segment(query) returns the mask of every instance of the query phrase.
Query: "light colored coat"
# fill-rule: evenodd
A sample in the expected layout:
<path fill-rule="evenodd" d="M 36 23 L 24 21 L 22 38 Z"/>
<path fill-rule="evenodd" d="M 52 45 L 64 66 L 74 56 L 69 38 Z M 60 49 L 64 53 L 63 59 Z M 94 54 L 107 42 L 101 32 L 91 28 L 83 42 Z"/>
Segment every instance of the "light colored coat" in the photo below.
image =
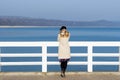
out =
<path fill-rule="evenodd" d="M 69 37 L 60 37 L 60 34 L 58 34 L 59 47 L 58 48 L 58 59 L 68 59 L 72 56 L 70 56 L 70 51 L 69 40 L 70 34 Z"/>

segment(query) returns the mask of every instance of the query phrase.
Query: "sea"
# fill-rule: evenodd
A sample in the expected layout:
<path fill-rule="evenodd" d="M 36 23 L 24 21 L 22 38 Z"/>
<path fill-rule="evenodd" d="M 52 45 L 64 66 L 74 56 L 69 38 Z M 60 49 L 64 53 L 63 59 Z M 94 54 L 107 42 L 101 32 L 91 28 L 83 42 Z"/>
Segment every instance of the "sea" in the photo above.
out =
<path fill-rule="evenodd" d="M 30 26 L 24 27 L 16 27 L 12 26 L 3 28 L 5 27 L 0 28 L 0 42 L 15 41 L 53 41 L 57 41 L 57 37 L 61 26 L 38 26 L 28 27 Z M 120 41 L 120 27 L 110 26 L 86 26 L 67 26 L 67 30 L 69 31 L 71 35 L 70 37 L 70 41 Z M 1 68 L 1 72 L 41 72 L 42 70 L 42 66 L 40 65 L 36 65 L 32 66 L 0 66 Z M 1 51 L 1 53 L 5 54 L 7 53 L 11 53 L 15 54 L 20 53 L 36 53 L 40 54 L 42 50 L 41 51 L 41 47 L 0 47 Z M 3 57 L 1 58 L 1 62 L 37 62 L 42 60 L 41 57 Z M 112 53 L 118 53 L 119 51 L 119 47 L 114 47 L 108 46 L 106 47 L 94 47 L 93 50 L 94 53 L 107 53 L 105 54 Z M 93 69 L 94 73 L 96 71 L 117 71 L 119 70 L 119 66 L 117 65 L 93 65 Z M 86 72 L 87 72 L 87 65 L 68 65 L 67 70 L 67 71 Z M 93 57 L 93 61 L 109 61 L 115 62 L 113 61 L 119 61 L 119 57 Z M 81 53 L 87 53 L 87 47 L 71 47 L 71 53 L 76 53 L 80 54 Z M 58 65 L 48 65 L 48 72 L 56 72 L 60 71 L 60 66 Z M 87 61 L 87 57 L 73 57 L 69 60 L 72 61 Z M 58 51 L 58 47 L 48 47 L 48 53 L 57 53 Z M 58 58 L 56 57 L 48 57 L 48 61 L 58 61 Z"/>

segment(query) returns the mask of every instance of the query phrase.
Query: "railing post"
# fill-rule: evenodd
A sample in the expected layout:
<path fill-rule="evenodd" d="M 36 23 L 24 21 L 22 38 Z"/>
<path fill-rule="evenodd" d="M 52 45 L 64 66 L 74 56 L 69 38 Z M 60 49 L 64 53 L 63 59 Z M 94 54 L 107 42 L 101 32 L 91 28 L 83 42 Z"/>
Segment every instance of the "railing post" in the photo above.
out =
<path fill-rule="evenodd" d="M 120 71 L 120 45 L 119 47 L 119 73 Z"/>
<path fill-rule="evenodd" d="M 93 57 L 92 55 L 93 49 L 92 47 L 94 46 L 88 45 L 88 72 L 93 72 L 93 63 L 92 65 Z"/>
<path fill-rule="evenodd" d="M 0 47 L 0 72 L 2 71 L 1 67 L 2 67 L 1 61 L 2 63 L 1 58 L 1 52 L 2 54 L 1 49 Z"/>
<path fill-rule="evenodd" d="M 47 72 L 47 47 L 46 43 L 43 43 L 42 48 L 42 72 Z"/>

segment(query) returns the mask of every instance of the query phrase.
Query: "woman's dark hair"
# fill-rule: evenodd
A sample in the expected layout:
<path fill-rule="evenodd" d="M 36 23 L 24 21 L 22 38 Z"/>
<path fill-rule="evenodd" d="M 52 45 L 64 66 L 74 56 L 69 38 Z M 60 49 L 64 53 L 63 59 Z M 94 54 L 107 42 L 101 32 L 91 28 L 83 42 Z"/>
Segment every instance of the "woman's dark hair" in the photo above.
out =
<path fill-rule="evenodd" d="M 60 29 L 60 31 L 64 29 L 67 29 L 66 26 L 62 26 Z"/>

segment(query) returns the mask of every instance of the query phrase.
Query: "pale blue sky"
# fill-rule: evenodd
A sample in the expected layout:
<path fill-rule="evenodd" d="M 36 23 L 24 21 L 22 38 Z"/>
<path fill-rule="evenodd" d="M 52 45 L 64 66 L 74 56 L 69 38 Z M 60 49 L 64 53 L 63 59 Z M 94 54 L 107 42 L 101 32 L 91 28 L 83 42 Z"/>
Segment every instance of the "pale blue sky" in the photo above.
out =
<path fill-rule="evenodd" d="M 120 0 L 0 0 L 0 16 L 19 16 L 30 17 L 39 18 L 52 19 L 65 20 L 69 20 L 74 21 L 72 20 L 79 21 L 85 21 L 98 20 L 103 19 L 117 21 L 117 20 L 120 21 Z"/>

